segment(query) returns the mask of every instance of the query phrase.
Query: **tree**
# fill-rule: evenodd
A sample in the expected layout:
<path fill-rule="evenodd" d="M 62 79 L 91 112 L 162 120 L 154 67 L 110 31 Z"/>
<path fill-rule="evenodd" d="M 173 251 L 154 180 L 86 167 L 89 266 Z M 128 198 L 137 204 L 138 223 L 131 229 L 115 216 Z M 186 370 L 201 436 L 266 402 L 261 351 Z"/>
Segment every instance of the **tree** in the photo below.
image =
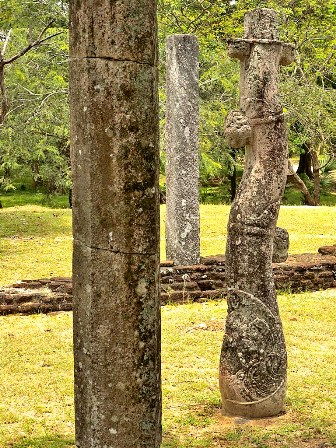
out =
<path fill-rule="evenodd" d="M 67 34 L 66 4 L 58 2 L 45 2 L 37 8 L 37 2 L 29 1 L 23 4 L 12 1 L 4 5 L 4 12 L 0 22 L 3 38 L 1 67 L 2 65 L 2 123 L 0 135 L 1 154 L 0 163 L 3 170 L 2 189 L 14 188 L 9 174 L 19 167 L 24 171 L 30 171 L 35 185 L 43 183 L 48 192 L 63 188 L 69 181 L 69 143 L 67 95 L 68 88 L 67 71 L 67 59 L 68 55 Z M 50 16 L 57 13 L 57 20 L 50 20 Z"/>
<path fill-rule="evenodd" d="M 245 12 L 257 7 L 267 7 L 275 9 L 281 16 L 281 37 L 285 40 L 295 43 L 297 49 L 295 65 L 282 71 L 281 80 L 282 101 L 284 105 L 288 124 L 291 155 L 298 155 L 308 149 L 311 160 L 315 159 L 315 170 L 311 169 L 313 177 L 311 185 L 307 182 L 308 189 L 315 185 L 315 193 L 312 192 L 313 201 L 318 202 L 321 169 L 325 162 L 317 162 L 322 154 L 334 157 L 336 136 L 335 125 L 335 88 L 336 6 L 332 0 L 324 0 L 320 2 L 313 0 L 239 0 L 228 2 L 216 2 L 192 0 L 173 0 L 160 3 L 161 41 L 169 33 L 196 33 L 200 40 L 201 56 L 201 110 L 202 124 L 201 133 L 202 173 L 205 178 L 213 174 L 218 175 L 225 166 L 230 165 L 229 147 L 222 137 L 222 117 L 237 103 L 238 75 L 238 65 L 227 60 L 226 53 L 226 38 L 242 34 L 242 19 Z M 301 131 L 292 126 L 299 122 Z M 225 175 L 230 174 L 230 169 L 225 171 Z"/>
<path fill-rule="evenodd" d="M 227 55 L 225 38 L 230 35 L 230 29 L 227 25 L 227 19 L 235 9 L 225 1 L 216 2 L 192 0 L 194 1 L 175 0 L 167 2 L 159 1 L 159 31 L 160 57 L 161 61 L 165 60 L 164 47 L 165 39 L 169 34 L 180 33 L 196 33 L 199 40 L 200 50 L 200 135 L 201 157 L 201 184 L 207 184 L 210 179 L 217 179 L 221 181 L 234 171 L 235 162 L 231 155 L 223 133 L 223 122 L 228 110 L 234 106 L 238 99 L 238 89 L 239 73 L 236 66 Z M 160 64 L 160 101 L 162 121 L 161 132 L 162 151 L 164 152 L 164 115 L 165 93 L 165 66 Z"/>
<path fill-rule="evenodd" d="M 229 110 L 237 107 L 239 70 L 238 64 L 227 57 L 227 38 L 242 35 L 243 16 L 247 10 L 262 6 L 271 7 L 278 11 L 281 17 L 281 34 L 283 39 L 295 43 L 297 50 L 295 66 L 283 70 L 281 76 L 282 101 L 288 125 L 291 156 L 299 157 L 302 152 L 312 161 L 315 151 L 315 172 L 311 161 L 311 177 L 302 176 L 302 181 L 313 202 L 318 202 L 319 190 L 324 181 L 322 174 L 326 161 L 334 157 L 336 137 L 335 122 L 336 85 L 335 64 L 336 8 L 333 0 L 270 0 L 264 1 L 250 0 L 222 1 L 215 2 L 208 0 L 159 0 L 160 85 L 161 150 L 164 163 L 165 67 L 165 38 L 171 33 L 196 33 L 200 43 L 201 180 L 203 184 L 225 182 L 241 160 L 234 160 L 223 134 L 223 121 Z M 0 0 L 0 38 L 3 43 L 9 29 L 13 29 L 7 52 L 11 55 L 25 47 L 32 37 L 36 37 L 53 16 L 56 20 L 50 33 L 65 31 L 61 35 L 36 48 L 6 67 L 6 90 L 11 108 L 1 129 L 0 141 L 3 188 L 13 186 L 11 173 L 25 172 L 33 178 L 37 187 L 42 184 L 50 191 L 61 191 L 69 185 L 69 140 L 67 94 L 68 88 L 67 65 L 68 54 L 67 35 L 67 2 L 56 0 Z"/>

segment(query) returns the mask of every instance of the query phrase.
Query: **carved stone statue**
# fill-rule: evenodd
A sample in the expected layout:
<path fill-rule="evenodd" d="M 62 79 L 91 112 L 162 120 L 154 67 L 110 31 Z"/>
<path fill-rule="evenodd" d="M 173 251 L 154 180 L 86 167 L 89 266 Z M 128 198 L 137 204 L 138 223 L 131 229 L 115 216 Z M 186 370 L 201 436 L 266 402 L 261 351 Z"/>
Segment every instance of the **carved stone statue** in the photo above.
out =
<path fill-rule="evenodd" d="M 224 413 L 255 418 L 275 415 L 283 411 L 286 388 L 286 375 L 287 359 L 285 343 L 276 297 L 272 271 L 272 248 L 280 204 L 286 181 L 288 151 L 286 129 L 278 92 L 278 65 L 290 64 L 293 56 L 293 46 L 281 42 L 278 37 L 276 12 L 269 9 L 256 9 L 246 14 L 244 24 L 244 38 L 229 41 L 229 53 L 231 57 L 238 58 L 241 66 L 240 87 L 240 110 L 231 112 L 227 118 L 225 131 L 229 144 L 233 147 L 246 146 L 246 159 L 245 170 L 238 193 L 232 206 L 228 227 L 228 237 L 226 250 L 228 293 L 228 314 L 220 361 L 220 386 Z"/>

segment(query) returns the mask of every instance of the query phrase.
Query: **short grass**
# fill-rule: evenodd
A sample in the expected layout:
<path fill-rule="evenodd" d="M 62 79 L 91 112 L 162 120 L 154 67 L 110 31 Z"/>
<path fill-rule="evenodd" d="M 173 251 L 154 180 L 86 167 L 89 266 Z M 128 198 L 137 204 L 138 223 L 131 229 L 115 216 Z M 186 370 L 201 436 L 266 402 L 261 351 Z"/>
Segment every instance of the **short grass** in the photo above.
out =
<path fill-rule="evenodd" d="M 288 377 L 288 393 L 285 414 L 277 418 L 251 421 L 223 417 L 220 412 L 220 398 L 217 381 L 219 356 L 226 312 L 226 301 L 163 307 L 162 312 L 163 441 L 162 448 L 324 448 L 336 446 L 336 423 L 334 418 L 336 406 L 336 374 L 335 363 L 336 341 L 336 290 L 320 292 L 279 296 L 279 303 L 285 330 L 289 360 Z M 72 373 L 72 313 L 56 313 L 49 315 L 19 316 L 0 317 L 0 448 L 74 448 L 73 378 Z"/>
<path fill-rule="evenodd" d="M 10 207 L 14 207 L 26 205 L 38 205 L 51 208 L 63 208 L 61 209 L 69 208 L 69 199 L 67 195 L 47 195 L 43 193 L 38 193 L 28 190 L 26 191 L 4 193 L 0 194 L 0 199 L 1 203 L 4 208 Z"/>
<path fill-rule="evenodd" d="M 45 207 L 30 205 L 19 207 L 13 207 L 0 209 L 0 285 L 8 285 L 19 280 L 55 276 L 71 276 L 72 239 L 71 230 L 71 209 L 52 209 Z M 335 229 L 336 225 L 336 207 L 283 206 L 280 212 L 279 225 L 288 229 L 290 236 L 290 253 L 299 253 L 316 252 L 319 247 L 323 245 L 336 243 Z M 201 252 L 203 256 L 225 253 L 226 235 L 226 229 L 230 207 L 225 205 L 201 205 Z M 165 259 L 165 238 L 164 234 L 165 220 L 165 206 L 161 206 L 161 259 Z"/>
<path fill-rule="evenodd" d="M 71 272 L 72 240 L 71 229 L 71 210 L 53 209 L 33 205 L 29 206 L 6 208 L 0 210 L 0 285 L 6 285 L 25 278 L 30 279 L 55 276 L 69 276 Z"/>
<path fill-rule="evenodd" d="M 287 413 L 279 418 L 257 421 L 248 421 L 224 418 L 220 413 L 220 400 L 217 383 L 218 360 L 226 311 L 226 302 L 212 302 L 163 307 L 163 349 L 164 435 L 163 448 L 219 448 L 303 448 L 336 446 L 336 430 L 334 418 L 336 399 L 336 371 L 334 363 L 336 322 L 336 290 L 308 294 L 280 296 L 279 300 L 288 345 L 289 367 Z M 70 312 L 47 315 L 0 317 L 0 448 L 74 448 L 72 353 L 72 317 Z M 19 279 L 71 275 L 71 211 L 31 205 L 0 209 L 0 284 L 5 285 Z M 315 252 L 320 245 L 335 243 L 336 207 L 282 207 L 278 223 L 290 231 L 292 253 Z M 229 206 L 201 205 L 201 229 L 202 255 L 224 253 Z M 164 205 L 161 209 L 161 228 L 164 229 L 165 209 Z M 162 255 L 164 259 L 164 234 L 162 233 Z"/>

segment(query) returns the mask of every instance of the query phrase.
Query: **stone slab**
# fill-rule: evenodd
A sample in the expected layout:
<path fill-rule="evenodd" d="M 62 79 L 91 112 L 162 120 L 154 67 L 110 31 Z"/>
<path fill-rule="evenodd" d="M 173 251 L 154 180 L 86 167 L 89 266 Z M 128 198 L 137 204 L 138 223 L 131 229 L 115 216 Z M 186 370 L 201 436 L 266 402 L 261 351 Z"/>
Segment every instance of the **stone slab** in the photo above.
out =
<path fill-rule="evenodd" d="M 190 35 L 173 35 L 168 37 L 166 46 L 167 60 L 167 72 L 166 87 L 167 95 L 165 136 L 166 143 L 166 244 L 167 258 L 178 264 L 190 264 L 197 263 L 200 258 L 199 174 L 200 155 L 199 148 L 199 81 L 198 42 L 196 36 Z"/>
<path fill-rule="evenodd" d="M 92 1 L 72 0 L 70 4 L 70 53 L 72 58 L 101 58 L 119 60 L 126 60 L 153 65 L 157 65 L 157 19 L 156 2 L 152 0 L 94 0 L 94 8 Z"/>

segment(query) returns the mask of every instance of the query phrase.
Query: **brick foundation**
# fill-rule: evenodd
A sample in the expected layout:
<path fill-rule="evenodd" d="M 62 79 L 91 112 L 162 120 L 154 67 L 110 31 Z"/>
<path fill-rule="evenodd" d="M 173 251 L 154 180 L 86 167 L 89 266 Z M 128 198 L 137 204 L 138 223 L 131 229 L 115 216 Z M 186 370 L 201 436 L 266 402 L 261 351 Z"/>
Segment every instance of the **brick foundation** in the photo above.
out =
<path fill-rule="evenodd" d="M 176 266 L 171 262 L 161 262 L 161 297 L 162 305 L 169 303 L 183 303 L 191 301 L 202 301 L 210 299 L 221 299 L 226 297 L 225 270 L 225 256 L 214 256 L 201 258 L 201 264 L 190 266 Z M 31 314 L 39 312 L 44 313 L 55 311 L 70 311 L 72 307 L 72 283 L 70 278 L 60 278 L 32 280 L 24 280 L 7 288 L 0 288 L 0 315 L 19 313 Z M 277 289 L 294 292 L 311 291 L 336 287 L 336 256 L 316 254 L 291 255 L 286 262 L 273 264 L 275 282 Z"/>

